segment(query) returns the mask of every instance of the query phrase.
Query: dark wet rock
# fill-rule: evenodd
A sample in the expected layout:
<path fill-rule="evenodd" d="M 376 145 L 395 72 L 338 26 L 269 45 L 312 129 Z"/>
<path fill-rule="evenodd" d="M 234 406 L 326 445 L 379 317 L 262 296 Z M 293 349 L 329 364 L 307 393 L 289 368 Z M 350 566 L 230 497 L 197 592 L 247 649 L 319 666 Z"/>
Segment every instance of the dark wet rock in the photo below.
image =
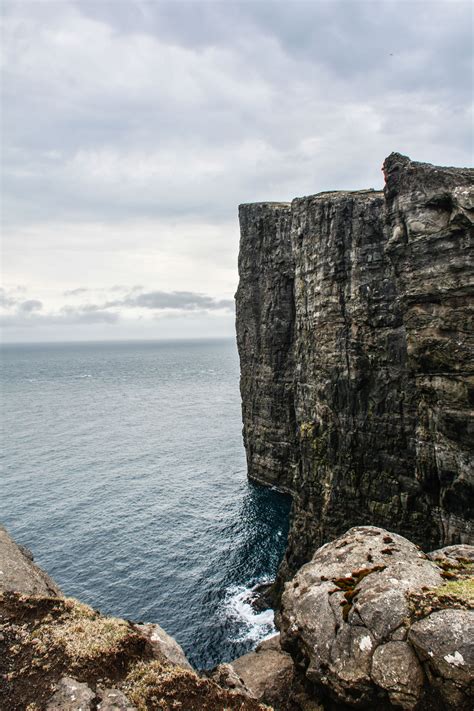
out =
<path fill-rule="evenodd" d="M 427 550 L 444 545 L 474 542 L 472 379 L 474 372 L 472 329 L 472 232 L 474 171 L 416 163 L 394 153 L 384 162 L 385 191 L 326 192 L 285 203 L 261 203 L 240 206 L 241 238 L 239 260 L 240 280 L 236 299 L 244 436 L 250 478 L 292 493 L 293 503 L 288 551 L 279 576 L 280 587 L 322 544 L 355 525 L 373 524 L 396 530 Z"/>
<path fill-rule="evenodd" d="M 446 572 L 415 545 L 397 534 L 375 527 L 355 527 L 334 541 L 321 547 L 312 558 L 284 588 L 279 616 L 282 647 L 291 653 L 298 670 L 303 669 L 305 678 L 314 686 L 316 699 L 327 694 L 340 704 L 365 708 L 442 709 L 468 709 L 473 701 L 474 656 L 473 612 L 469 596 L 459 602 L 462 609 L 451 609 L 451 599 L 439 592 L 458 581 L 445 578 Z M 460 584 L 473 585 L 472 575 L 461 570 Z M 463 552 L 472 555 L 473 547 Z"/>
<path fill-rule="evenodd" d="M 89 711 L 92 707 L 92 703 L 95 698 L 95 693 L 90 689 L 88 685 L 70 677 L 64 677 L 59 681 L 57 690 L 48 703 L 46 707 L 46 711 Z"/>
<path fill-rule="evenodd" d="M 265 203 L 240 206 L 241 238 L 239 260 L 240 283 L 236 297 L 237 317 L 237 337 L 241 368 L 241 385 L 244 428 L 243 433 L 250 473 L 254 480 L 278 486 L 281 490 L 290 488 L 292 474 L 295 470 L 296 434 L 293 400 L 294 363 L 292 353 L 294 321 L 294 301 L 293 297 L 294 267 L 290 235 L 291 203 Z"/>
<path fill-rule="evenodd" d="M 252 595 L 250 602 L 252 608 L 258 612 L 261 612 L 274 607 L 274 597 L 273 593 L 274 587 L 274 582 L 271 583 L 261 583 L 256 585 L 252 590 Z"/>

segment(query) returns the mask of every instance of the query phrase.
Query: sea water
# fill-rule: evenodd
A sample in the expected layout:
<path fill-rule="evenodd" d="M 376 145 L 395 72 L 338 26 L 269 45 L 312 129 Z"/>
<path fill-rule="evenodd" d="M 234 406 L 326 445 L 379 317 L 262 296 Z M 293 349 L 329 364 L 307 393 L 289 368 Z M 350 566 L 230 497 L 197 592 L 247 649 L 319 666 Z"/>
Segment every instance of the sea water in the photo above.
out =
<path fill-rule="evenodd" d="M 250 603 L 252 586 L 273 578 L 286 544 L 289 507 L 287 496 L 247 482 L 245 456 L 242 446 L 238 356 L 233 341 L 150 342 L 12 345 L 2 347 L 2 467 L 0 483 L 0 519 L 17 541 L 31 548 L 37 562 L 54 578 L 64 592 L 107 613 L 137 621 L 157 622 L 180 642 L 192 663 L 203 669 L 241 655 L 274 631 L 272 611 L 255 612 Z"/>

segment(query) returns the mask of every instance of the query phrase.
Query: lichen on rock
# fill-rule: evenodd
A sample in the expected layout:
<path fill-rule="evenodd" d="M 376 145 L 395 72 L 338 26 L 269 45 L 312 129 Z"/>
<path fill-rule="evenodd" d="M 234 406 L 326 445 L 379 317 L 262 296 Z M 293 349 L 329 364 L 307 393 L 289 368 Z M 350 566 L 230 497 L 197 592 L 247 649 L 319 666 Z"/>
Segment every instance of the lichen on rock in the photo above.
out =
<path fill-rule="evenodd" d="M 296 663 L 302 665 L 305 677 L 322 695 L 327 694 L 342 704 L 365 708 L 389 708 L 393 706 L 409 710 L 434 708 L 469 709 L 474 699 L 472 681 L 474 677 L 474 615 L 469 594 L 462 599 L 463 585 L 472 590 L 472 570 L 459 567 L 457 580 L 446 582 L 443 577 L 444 569 L 412 543 L 396 534 L 374 526 L 352 528 L 338 539 L 321 547 L 284 588 L 279 615 L 282 647 L 291 653 Z M 445 587 L 458 582 L 458 601 L 441 593 Z"/>

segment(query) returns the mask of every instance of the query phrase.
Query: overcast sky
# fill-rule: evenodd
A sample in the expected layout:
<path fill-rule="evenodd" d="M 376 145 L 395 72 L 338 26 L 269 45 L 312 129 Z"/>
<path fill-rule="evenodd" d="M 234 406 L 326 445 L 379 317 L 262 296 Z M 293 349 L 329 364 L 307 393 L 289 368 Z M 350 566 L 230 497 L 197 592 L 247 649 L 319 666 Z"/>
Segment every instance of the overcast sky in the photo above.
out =
<path fill-rule="evenodd" d="M 390 151 L 400 151 L 417 160 L 452 165 L 472 164 L 471 104 L 472 100 L 472 3 L 461 0 L 325 0 L 273 2 L 161 2 L 154 0 L 3 1 L 3 127 L 3 266 L 2 317 L 4 341 L 26 341 L 233 336 L 234 326 L 233 297 L 237 285 L 238 203 L 251 201 L 284 200 L 322 190 L 382 187 L 381 164 Z"/>

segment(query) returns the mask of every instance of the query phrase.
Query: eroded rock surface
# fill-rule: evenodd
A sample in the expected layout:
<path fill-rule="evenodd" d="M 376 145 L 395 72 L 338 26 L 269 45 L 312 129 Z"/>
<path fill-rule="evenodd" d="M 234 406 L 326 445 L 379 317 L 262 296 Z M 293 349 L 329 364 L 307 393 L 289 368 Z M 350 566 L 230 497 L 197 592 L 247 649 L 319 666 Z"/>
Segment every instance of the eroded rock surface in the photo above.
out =
<path fill-rule="evenodd" d="M 472 682 L 474 678 L 474 602 L 469 595 L 461 594 L 464 586 L 471 590 L 474 584 L 472 567 L 453 561 L 449 571 L 428 558 L 416 545 L 398 535 L 376 527 L 355 527 L 336 540 L 323 546 L 284 588 L 280 613 L 281 646 L 292 654 L 297 666 L 303 666 L 307 681 L 340 703 L 363 708 L 444 709 L 470 709 L 474 700 Z M 463 550 L 471 556 L 474 551 Z"/>
<path fill-rule="evenodd" d="M 289 491 L 294 499 L 287 556 L 279 580 L 288 580 L 319 546 L 354 525 L 373 524 L 393 529 L 429 550 L 446 544 L 474 543 L 473 432 L 472 406 L 474 375 L 473 340 L 473 229 L 474 171 L 415 163 L 397 153 L 385 160 L 385 192 L 363 191 L 322 193 L 284 203 L 249 204 L 240 206 L 241 240 L 239 260 L 240 280 L 236 298 L 244 436 L 250 478 Z"/>
<path fill-rule="evenodd" d="M 100 700 L 97 706 L 97 711 L 136 711 L 136 707 L 132 705 L 128 698 L 119 689 L 113 688 L 111 689 L 99 690 L 98 695 Z"/>
<path fill-rule="evenodd" d="M 192 669 L 191 665 L 187 659 L 181 646 L 177 643 L 175 639 L 168 634 L 157 624 L 146 623 L 144 624 L 134 624 L 133 626 L 137 631 L 148 639 L 152 648 L 154 657 L 159 660 L 185 668 Z"/>

